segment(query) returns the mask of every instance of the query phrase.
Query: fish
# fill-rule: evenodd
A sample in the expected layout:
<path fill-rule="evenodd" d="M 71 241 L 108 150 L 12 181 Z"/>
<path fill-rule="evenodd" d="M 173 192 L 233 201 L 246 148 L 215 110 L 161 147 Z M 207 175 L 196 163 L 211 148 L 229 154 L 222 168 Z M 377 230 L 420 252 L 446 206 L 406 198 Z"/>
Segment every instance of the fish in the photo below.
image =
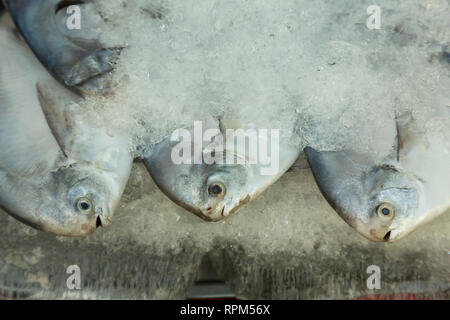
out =
<path fill-rule="evenodd" d="M 316 182 L 323 195 L 336 212 L 355 230 L 368 239 L 377 242 L 393 242 L 403 238 L 421 226 L 442 214 L 450 207 L 450 151 L 442 135 L 432 131 L 423 130 L 411 112 L 404 112 L 396 117 L 391 123 L 384 126 L 394 128 L 395 135 L 388 129 L 389 134 L 382 139 L 391 142 L 392 148 L 390 152 L 378 155 L 352 150 L 320 151 L 308 146 L 304 150 Z"/>
<path fill-rule="evenodd" d="M 89 1 L 63 0 L 6 0 L 5 4 L 17 28 L 37 57 L 52 75 L 67 86 L 86 94 L 101 91 L 106 91 L 109 85 L 104 76 L 113 70 L 121 50 L 121 46 L 108 48 L 98 41 L 100 20 L 89 6 Z M 79 14 L 79 26 L 72 27 L 70 23 L 72 15 Z M 76 7 L 76 11 L 68 10 Z"/>
<path fill-rule="evenodd" d="M 39 230 L 62 236 L 85 236 L 91 234 L 99 227 L 104 227 L 109 224 L 129 176 L 133 159 L 127 148 L 127 138 L 109 133 L 103 128 L 92 126 L 88 123 L 79 123 L 68 117 L 70 108 L 75 108 L 83 98 L 70 91 L 54 79 L 40 63 L 21 39 L 18 32 L 2 19 L 0 30 L 0 41 L 2 49 L 2 57 L 0 67 L 0 207 L 16 219 Z"/>
<path fill-rule="evenodd" d="M 216 222 L 228 217 L 239 210 L 250 202 L 281 177 L 297 159 L 301 149 L 280 143 L 279 158 L 279 165 L 270 170 L 267 168 L 263 169 L 261 163 L 251 159 L 252 155 L 249 149 L 249 139 L 237 139 L 234 131 L 227 134 L 227 130 L 240 129 L 244 130 L 251 129 L 251 125 L 244 123 L 236 123 L 226 126 L 218 119 L 210 119 L 202 122 L 202 128 L 205 133 L 209 130 L 210 134 L 207 139 L 184 139 L 187 137 L 194 137 L 198 129 L 195 125 L 185 129 L 183 140 L 167 138 L 153 146 L 150 152 L 143 155 L 144 162 L 152 178 L 161 191 L 175 203 L 206 221 Z M 181 145 L 184 153 L 187 150 L 199 150 L 198 154 L 190 151 L 186 162 L 174 161 L 173 154 L 178 152 Z M 268 143 L 277 153 L 278 141 Z"/>

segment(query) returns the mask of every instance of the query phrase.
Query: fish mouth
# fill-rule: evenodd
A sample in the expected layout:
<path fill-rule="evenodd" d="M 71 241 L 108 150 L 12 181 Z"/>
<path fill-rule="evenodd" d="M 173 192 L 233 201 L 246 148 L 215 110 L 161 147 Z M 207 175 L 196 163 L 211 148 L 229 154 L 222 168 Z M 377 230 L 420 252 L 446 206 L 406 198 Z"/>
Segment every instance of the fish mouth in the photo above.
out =
<path fill-rule="evenodd" d="M 190 205 L 183 201 L 180 201 L 177 197 L 172 197 L 168 195 L 171 200 L 178 205 L 188 211 L 194 214 L 203 220 L 209 222 L 216 222 L 222 220 L 237 211 L 251 200 L 252 196 L 249 194 L 244 195 L 246 196 L 241 197 L 236 201 L 231 201 L 227 203 L 213 207 L 200 208 Z M 102 219 L 102 226 L 105 226 Z"/>
<path fill-rule="evenodd" d="M 111 222 L 111 218 L 106 216 L 102 214 L 100 214 L 96 217 L 95 222 L 96 229 L 97 229 L 101 227 L 105 227 L 109 225 Z"/>
<path fill-rule="evenodd" d="M 250 196 L 248 195 L 243 198 L 241 198 L 233 204 L 234 203 L 228 204 L 224 204 L 220 207 L 213 211 L 211 207 L 209 207 L 205 210 L 202 210 L 202 212 L 201 216 L 204 220 L 208 221 L 215 222 L 222 220 L 226 218 L 237 211 L 243 206 L 250 201 Z"/>
<path fill-rule="evenodd" d="M 216 222 L 221 220 L 225 218 L 226 216 L 226 206 L 225 204 L 215 210 L 212 209 L 212 207 L 209 207 L 205 210 L 201 210 L 201 214 L 199 216 L 204 220 L 210 222 Z"/>
<path fill-rule="evenodd" d="M 364 222 L 358 219 L 352 221 L 348 221 L 344 219 L 346 223 L 362 236 L 367 239 L 374 242 L 393 242 L 397 234 L 395 228 L 387 226 L 383 227 L 374 225 L 371 223 Z"/>
<path fill-rule="evenodd" d="M 398 231 L 397 233 L 395 229 L 391 229 L 389 230 L 383 234 L 379 235 L 373 234 L 374 233 L 367 234 L 360 232 L 363 236 L 372 241 L 376 242 L 380 242 L 391 243 L 396 241 L 402 237 L 399 237 L 399 233 Z"/>
<path fill-rule="evenodd" d="M 96 220 L 96 228 L 103 227 L 103 224 L 99 215 Z"/>
<path fill-rule="evenodd" d="M 225 215 L 224 216 L 225 207 L 224 205 L 221 211 L 221 215 L 219 216 L 224 217 Z"/>
<path fill-rule="evenodd" d="M 403 238 L 405 234 L 406 233 L 403 233 L 397 229 L 390 229 L 385 235 L 383 238 L 383 241 L 388 242 L 394 242 L 399 240 Z"/>

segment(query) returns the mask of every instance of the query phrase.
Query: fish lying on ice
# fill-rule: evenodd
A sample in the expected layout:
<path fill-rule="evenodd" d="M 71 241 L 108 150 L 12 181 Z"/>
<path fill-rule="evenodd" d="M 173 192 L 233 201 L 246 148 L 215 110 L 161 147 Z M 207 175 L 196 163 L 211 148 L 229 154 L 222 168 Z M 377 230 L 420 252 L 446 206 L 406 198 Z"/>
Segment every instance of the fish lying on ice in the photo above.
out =
<path fill-rule="evenodd" d="M 3 20 L 0 30 L 0 41 L 2 49 L 2 57 L 0 67 L 0 207 L 17 219 L 33 227 L 54 234 L 68 236 L 84 236 L 109 223 L 126 184 L 132 166 L 132 158 L 127 151 L 125 138 L 91 127 L 88 122 L 80 123 L 67 117 L 68 111 L 80 98 L 56 82 L 41 65 L 15 31 Z"/>
<path fill-rule="evenodd" d="M 356 153 L 351 150 L 335 151 L 318 151 L 308 147 L 304 149 L 319 188 L 330 204 L 347 223 L 368 239 L 375 241 L 395 241 L 404 237 L 420 226 L 445 212 L 450 206 L 450 151 L 441 135 L 420 130 L 417 121 L 408 112 L 396 120 L 397 134 L 392 134 L 393 152 L 382 159 L 368 154 Z"/>
<path fill-rule="evenodd" d="M 89 92 L 101 90 L 108 85 L 102 76 L 111 71 L 119 53 L 120 48 L 106 48 L 97 40 L 99 36 L 99 26 L 102 21 L 89 6 L 89 2 L 70 0 L 6 0 L 5 4 L 18 29 L 40 61 L 54 77 L 69 87 L 76 87 L 84 92 Z M 74 4 L 79 11 L 80 25 L 71 26 L 67 9 Z"/>
<path fill-rule="evenodd" d="M 299 150 L 273 139 L 265 140 L 261 143 L 268 145 L 268 152 L 273 152 L 271 160 L 278 158 L 277 162 L 273 168 L 265 167 L 259 162 L 252 158 L 249 138 L 238 139 L 239 133 L 233 129 L 251 130 L 249 126 L 242 128 L 240 123 L 228 123 L 226 128 L 217 121 L 207 121 L 202 126 L 203 132 L 210 130 L 211 134 L 208 139 L 176 139 L 172 141 L 168 138 L 156 145 L 149 154 L 144 156 L 144 161 L 153 179 L 160 189 L 172 200 L 177 204 L 207 221 L 219 221 L 230 215 L 248 203 L 272 184 L 294 163 L 299 154 Z M 181 149 L 190 151 L 186 161 L 182 162 L 174 159 L 174 151 L 177 156 Z M 195 125 L 185 132 L 186 136 L 195 137 Z M 231 130 L 228 135 L 226 129 Z M 195 153 L 194 149 L 201 152 Z M 260 139 L 268 139 L 264 136 Z"/>

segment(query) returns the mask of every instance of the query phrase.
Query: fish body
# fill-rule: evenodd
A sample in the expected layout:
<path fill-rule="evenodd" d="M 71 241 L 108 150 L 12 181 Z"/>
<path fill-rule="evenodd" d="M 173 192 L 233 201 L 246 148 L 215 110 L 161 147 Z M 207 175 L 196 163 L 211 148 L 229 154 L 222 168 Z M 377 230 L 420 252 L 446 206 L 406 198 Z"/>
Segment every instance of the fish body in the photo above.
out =
<path fill-rule="evenodd" d="M 71 108 L 76 108 L 81 98 L 59 84 L 42 66 L 16 32 L 3 19 L 0 29 L 0 41 L 2 49 L 2 58 L 0 68 L 0 207 L 17 219 L 35 228 L 58 235 L 71 236 L 84 236 L 109 223 L 125 186 L 132 164 L 132 158 L 126 147 L 126 139 L 116 135 L 106 134 L 104 128 L 97 128 L 87 123 L 79 122 L 66 116 Z"/>
<path fill-rule="evenodd" d="M 450 151 L 446 146 L 443 136 L 430 131 L 426 132 L 419 129 L 418 121 L 409 114 L 405 114 L 392 121 L 391 127 L 395 126 L 397 130 L 394 135 L 391 130 L 387 140 L 392 146 L 392 151 L 384 154 L 355 152 L 351 150 L 319 151 L 309 147 L 305 148 L 305 152 L 317 183 L 322 193 L 339 215 L 353 228 L 370 240 L 391 242 L 401 239 L 422 225 L 440 215 L 450 207 Z"/>
<path fill-rule="evenodd" d="M 245 134 L 251 132 L 244 130 L 251 127 L 240 128 L 243 139 L 237 138 L 236 131 L 228 131 L 239 127 L 231 127 L 226 128 L 217 121 L 206 121 L 203 127 L 204 132 L 209 132 L 207 139 L 202 140 L 202 134 L 198 135 L 201 139 L 189 139 L 185 137 L 195 137 L 196 127 L 184 131 L 185 135 L 181 140 L 168 138 L 156 145 L 148 155 L 144 156 L 144 161 L 154 181 L 169 198 L 179 205 L 207 221 L 219 221 L 234 213 L 261 193 L 278 179 L 295 161 L 299 154 L 298 148 L 289 147 L 283 144 L 279 150 L 279 140 L 265 141 L 261 142 L 269 145 L 269 151 L 277 152 L 276 157 L 280 160 L 271 170 L 254 159 L 256 154 L 250 151 L 253 146 Z M 180 147 L 184 150 L 191 150 L 186 162 L 181 162 L 176 159 L 180 151 Z M 267 138 L 262 135 L 261 140 Z M 192 152 L 199 149 L 198 153 Z"/>

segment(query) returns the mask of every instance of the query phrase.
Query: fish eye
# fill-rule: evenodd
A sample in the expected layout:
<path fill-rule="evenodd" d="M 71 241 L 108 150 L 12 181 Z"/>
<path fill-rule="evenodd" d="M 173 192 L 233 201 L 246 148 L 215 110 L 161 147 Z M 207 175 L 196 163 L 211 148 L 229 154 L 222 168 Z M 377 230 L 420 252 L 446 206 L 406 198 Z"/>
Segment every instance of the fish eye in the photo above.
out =
<path fill-rule="evenodd" d="M 387 218 L 392 219 L 395 213 L 394 207 L 391 204 L 387 203 L 383 203 L 378 206 L 377 211 L 378 216 L 382 218 Z"/>
<path fill-rule="evenodd" d="M 226 192 L 226 188 L 225 187 L 222 183 L 218 182 L 215 182 L 209 185 L 208 190 L 209 195 L 213 196 L 214 197 L 224 196 Z"/>
<path fill-rule="evenodd" d="M 80 198 L 79 198 L 76 205 L 78 211 L 84 214 L 87 214 L 91 212 L 93 207 L 92 203 L 88 198 L 84 197 Z"/>

